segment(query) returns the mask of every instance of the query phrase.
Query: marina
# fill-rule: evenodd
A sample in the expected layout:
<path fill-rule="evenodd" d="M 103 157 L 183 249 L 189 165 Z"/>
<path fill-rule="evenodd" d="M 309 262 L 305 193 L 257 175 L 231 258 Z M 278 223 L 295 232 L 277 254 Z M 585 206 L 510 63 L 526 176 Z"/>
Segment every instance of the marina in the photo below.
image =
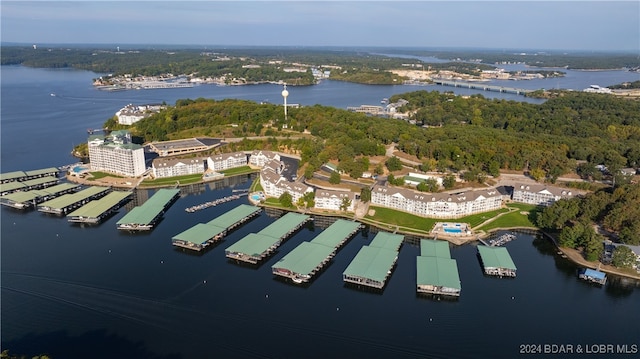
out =
<path fill-rule="evenodd" d="M 276 221 L 257 233 L 251 233 L 232 245 L 225 249 L 225 257 L 232 259 L 253 264 L 257 264 L 270 255 L 279 247 L 283 240 L 292 234 L 304 225 L 307 221 L 312 220 L 310 216 L 293 212 L 289 212 Z"/>
<path fill-rule="evenodd" d="M 116 223 L 118 230 L 137 231 L 148 231 L 152 229 L 162 217 L 165 212 L 178 198 L 180 194 L 180 189 L 168 189 L 164 188 L 156 191 L 154 195 L 146 201 L 143 205 L 135 207 L 130 211 Z"/>
<path fill-rule="evenodd" d="M 303 242 L 282 258 L 277 263 L 272 266 L 272 274 L 291 279 L 294 283 L 299 284 L 310 281 L 314 275 L 320 271 L 335 255 L 340 247 L 350 238 L 361 229 L 361 225 L 357 222 L 338 219 L 331 225 L 309 242 Z"/>
<path fill-rule="evenodd" d="M 102 197 L 111 191 L 111 187 L 92 186 L 79 191 L 75 193 L 68 193 L 56 198 L 43 202 L 37 206 L 38 211 L 51 214 L 62 215 L 70 211 L 80 207 L 91 201 Z"/>
<path fill-rule="evenodd" d="M 489 239 L 487 241 L 489 246 L 501 246 L 517 238 L 516 237 L 515 235 L 511 233 L 505 233 L 497 238 Z"/>
<path fill-rule="evenodd" d="M 97 224 L 110 215 L 128 201 L 130 200 L 133 194 L 131 191 L 112 191 L 100 199 L 94 200 L 75 210 L 67 215 L 68 221 L 76 223 L 84 223 Z"/>
<path fill-rule="evenodd" d="M 370 244 L 362 247 L 355 257 L 350 263 L 343 273 L 343 281 L 349 283 L 360 285 L 377 289 L 383 289 L 387 280 L 392 273 L 392 269 L 398 259 L 399 249 L 405 236 L 384 232 L 379 232 Z"/>
<path fill-rule="evenodd" d="M 185 209 L 186 212 L 193 213 L 200 210 L 216 206 L 220 204 L 239 199 L 240 197 L 244 195 L 248 195 L 245 193 L 243 194 L 235 194 L 217 199 L 212 201 L 210 201 L 197 205 L 189 207 Z"/>
<path fill-rule="evenodd" d="M 461 290 L 461 286 L 456 259 L 451 259 L 450 252 L 449 243 L 445 241 L 427 240 L 423 238 L 420 242 L 420 256 L 416 256 L 416 277 L 417 293 L 438 294 L 459 297 Z"/>
<path fill-rule="evenodd" d="M 516 277 L 516 267 L 507 249 L 503 247 L 494 247 L 479 245 L 477 248 L 484 271 L 485 274 L 494 276 L 505 277 Z"/>
<path fill-rule="evenodd" d="M 201 251 L 210 245 L 222 239 L 231 230 L 243 224 L 252 218 L 258 215 L 261 211 L 261 207 L 256 207 L 249 205 L 243 204 L 206 223 L 199 223 L 192 227 L 178 234 L 172 238 L 172 244 L 175 246 L 197 251 Z"/>
<path fill-rule="evenodd" d="M 54 176 L 46 176 L 42 177 L 34 178 L 22 181 L 13 181 L 1 184 L 0 185 L 0 193 L 4 195 L 20 191 L 28 191 L 32 190 L 41 189 L 55 185 L 59 182 L 58 178 Z"/>
<path fill-rule="evenodd" d="M 31 208 L 35 208 L 37 204 L 57 197 L 69 193 L 74 192 L 80 188 L 80 185 L 69 183 L 63 183 L 42 189 L 26 191 L 20 191 L 1 196 L 0 199 L 0 204 L 6 206 L 22 210 Z"/>

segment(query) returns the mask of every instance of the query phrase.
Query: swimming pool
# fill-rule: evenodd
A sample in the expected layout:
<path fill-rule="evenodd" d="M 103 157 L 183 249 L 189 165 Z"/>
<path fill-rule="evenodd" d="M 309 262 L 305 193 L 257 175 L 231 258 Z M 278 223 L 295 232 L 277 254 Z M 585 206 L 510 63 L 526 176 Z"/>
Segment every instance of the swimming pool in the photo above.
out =
<path fill-rule="evenodd" d="M 260 195 L 256 194 L 252 195 L 251 198 L 255 201 L 260 201 L 261 197 L 260 199 Z"/>
<path fill-rule="evenodd" d="M 462 232 L 460 228 L 450 228 L 444 227 L 443 230 L 447 233 L 460 233 Z"/>

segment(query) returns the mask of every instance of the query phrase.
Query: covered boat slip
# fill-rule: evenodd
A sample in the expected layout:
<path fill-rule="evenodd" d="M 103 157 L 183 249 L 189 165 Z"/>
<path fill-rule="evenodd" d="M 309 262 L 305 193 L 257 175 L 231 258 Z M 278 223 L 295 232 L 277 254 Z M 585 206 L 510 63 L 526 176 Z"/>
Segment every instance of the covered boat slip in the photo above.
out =
<path fill-rule="evenodd" d="M 364 245 L 343 273 L 343 281 L 367 286 L 379 289 L 383 288 L 392 271 L 391 271 L 397 260 L 399 248 L 405 236 L 386 232 L 379 232 L 368 246 Z"/>
<path fill-rule="evenodd" d="M 341 246 L 354 234 L 359 231 L 362 226 L 360 223 L 354 221 L 350 221 L 342 219 L 338 219 L 332 224 L 312 240 L 309 242 L 320 244 L 337 249 Z"/>
<path fill-rule="evenodd" d="M 99 199 L 90 202 L 70 213 L 67 216 L 69 222 L 86 223 L 98 223 L 114 211 L 121 207 L 125 203 L 130 200 L 133 193 L 130 191 L 114 191 Z"/>
<path fill-rule="evenodd" d="M 606 275 L 605 273 L 598 270 L 588 269 L 590 268 L 584 268 L 586 269 L 581 269 L 579 272 L 579 278 L 592 283 L 595 283 L 600 285 L 604 285 L 606 282 Z"/>
<path fill-rule="evenodd" d="M 417 287 L 417 293 L 426 293 L 456 296 L 460 296 L 461 287 L 456 260 L 452 259 L 437 257 L 417 256 L 416 261 Z"/>
<path fill-rule="evenodd" d="M 309 242 L 303 242 L 272 266 L 272 274 L 290 278 L 296 283 L 308 282 L 312 277 L 334 257 L 338 248 L 349 238 L 361 228 L 361 225 L 357 222 L 338 219 L 322 232 Z"/>
<path fill-rule="evenodd" d="M 13 181 L 23 181 L 41 177 L 46 177 L 50 176 L 57 177 L 60 169 L 53 167 L 48 168 L 26 171 L 16 171 L 5 173 L 0 173 L 0 183 L 5 183 Z"/>
<path fill-rule="evenodd" d="M 205 248 L 216 241 L 220 240 L 226 235 L 228 231 L 240 225 L 260 213 L 261 208 L 249 205 L 242 204 L 237 207 L 206 223 L 200 223 L 180 233 L 172 238 L 172 244 L 176 246 L 199 251 Z"/>
<path fill-rule="evenodd" d="M 102 197 L 111 191 L 110 187 L 92 186 L 75 193 L 65 194 L 59 197 L 44 202 L 38 205 L 38 211 L 62 215 L 69 211 L 82 206 L 92 200 Z"/>
<path fill-rule="evenodd" d="M 117 222 L 117 228 L 122 230 L 137 231 L 151 230 L 166 210 L 179 196 L 179 189 L 160 189 L 144 203 L 140 206 L 135 207 L 131 210 Z"/>
<path fill-rule="evenodd" d="M 420 244 L 421 255 L 416 258 L 417 293 L 423 293 L 438 294 L 456 296 L 460 296 L 461 286 L 456 260 L 451 258 L 449 243 L 444 241 L 421 239 Z"/>
<path fill-rule="evenodd" d="M 34 207 L 39 203 L 49 200 L 64 194 L 76 191 L 80 186 L 76 184 L 66 183 L 62 183 L 60 184 L 43 189 L 27 191 L 21 191 L 8 194 L 0 197 L 0 204 L 19 209 L 24 209 Z"/>
<path fill-rule="evenodd" d="M 307 282 L 333 258 L 336 252 L 335 248 L 312 242 L 302 242 L 295 248 L 272 266 L 272 274 L 290 278 L 296 283 Z"/>
<path fill-rule="evenodd" d="M 284 238 L 290 235 L 298 229 L 312 217 L 294 212 L 289 212 L 273 223 L 257 233 L 251 233 L 226 249 L 225 252 L 226 257 L 254 264 L 267 257 L 278 248 Z"/>
<path fill-rule="evenodd" d="M 490 247 L 482 245 L 478 245 L 478 251 L 484 268 L 484 272 L 489 275 L 516 277 L 516 267 L 509 254 L 506 248 L 502 247 Z"/>
<path fill-rule="evenodd" d="M 14 181 L 6 183 L 0 184 L 0 193 L 3 195 L 13 193 L 17 191 L 27 191 L 36 189 L 40 189 L 52 186 L 58 183 L 59 179 L 54 176 L 45 176 L 23 181 Z"/>

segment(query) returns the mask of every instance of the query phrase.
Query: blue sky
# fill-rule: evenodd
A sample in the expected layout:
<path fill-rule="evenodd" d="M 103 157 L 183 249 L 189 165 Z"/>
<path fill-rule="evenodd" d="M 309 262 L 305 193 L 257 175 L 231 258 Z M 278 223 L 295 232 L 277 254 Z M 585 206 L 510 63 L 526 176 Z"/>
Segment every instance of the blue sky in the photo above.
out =
<path fill-rule="evenodd" d="M 401 46 L 426 47 L 472 47 L 477 48 L 618 51 L 640 52 L 640 1 L 425 1 L 136 1 L 2 1 L 0 5 L 1 41 L 40 44 L 63 43 L 140 44 L 311 46 Z"/>

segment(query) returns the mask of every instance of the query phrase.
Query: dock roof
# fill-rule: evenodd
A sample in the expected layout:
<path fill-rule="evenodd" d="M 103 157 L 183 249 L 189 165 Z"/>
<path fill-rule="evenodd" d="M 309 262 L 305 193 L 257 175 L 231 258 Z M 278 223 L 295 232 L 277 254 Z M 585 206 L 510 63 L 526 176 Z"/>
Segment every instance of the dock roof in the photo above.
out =
<path fill-rule="evenodd" d="M 482 245 L 478 245 L 478 250 L 485 268 L 504 268 L 514 270 L 516 270 L 516 267 L 509 254 L 507 249 L 503 247 L 490 247 Z"/>
<path fill-rule="evenodd" d="M 345 275 L 366 278 L 380 282 L 384 282 L 388 274 L 396 260 L 398 252 L 387 248 L 367 246 L 365 244 L 361 249 L 342 274 Z"/>
<path fill-rule="evenodd" d="M 259 257 L 271 247 L 276 245 L 280 240 L 280 238 L 273 237 L 265 235 L 253 233 L 251 233 L 246 236 L 234 244 L 226 248 L 224 252 L 229 252 L 240 253 L 256 257 Z"/>
<path fill-rule="evenodd" d="M 76 184 L 66 183 L 62 183 L 44 189 L 25 191 L 16 192 L 5 195 L 1 197 L 3 201 L 4 200 L 16 203 L 28 202 L 40 197 L 48 196 L 73 189 L 80 186 Z"/>
<path fill-rule="evenodd" d="M 225 228 L 209 224 L 199 223 L 194 226 L 174 236 L 171 240 L 181 240 L 201 245 L 217 235 L 225 231 Z"/>
<path fill-rule="evenodd" d="M 272 268 L 278 268 L 287 269 L 296 274 L 311 275 L 313 271 L 321 265 L 323 261 L 332 256 L 335 249 L 321 244 L 310 242 L 303 242 L 273 265 Z"/>
<path fill-rule="evenodd" d="M 443 241 L 424 239 L 420 239 L 420 246 L 421 256 L 426 257 L 435 257 L 451 259 L 449 243 L 447 241 Z"/>
<path fill-rule="evenodd" d="M 439 286 L 461 290 L 460 280 L 456 260 L 440 257 L 428 257 L 418 256 L 416 261 L 417 279 L 417 285 L 428 285 Z"/>
<path fill-rule="evenodd" d="M 283 216 L 273 223 L 261 230 L 258 234 L 271 237 L 278 239 L 283 237 L 293 229 L 299 226 L 310 218 L 308 215 L 304 215 L 299 213 L 289 212 Z"/>
<path fill-rule="evenodd" d="M 395 234 L 387 232 L 382 232 L 382 231 L 377 233 L 377 234 L 374 238 L 369 245 L 373 247 L 379 247 L 393 250 L 398 251 L 403 241 L 404 237 L 403 235 Z"/>
<path fill-rule="evenodd" d="M 38 206 L 43 207 L 47 207 L 61 209 L 80 201 L 85 199 L 99 194 L 110 189 L 109 187 L 96 186 L 92 186 L 75 193 L 67 194 L 61 196 L 48 201 L 43 202 Z"/>
<path fill-rule="evenodd" d="M 68 214 L 67 217 L 76 217 L 97 218 L 117 205 L 127 198 L 133 195 L 131 191 L 113 191 L 101 198 L 90 202 Z"/>
<path fill-rule="evenodd" d="M 59 169 L 55 167 L 50 167 L 48 168 L 40 169 L 25 171 L 25 175 L 28 176 L 35 176 L 44 175 L 52 173 L 58 173 Z"/>
<path fill-rule="evenodd" d="M 208 222 L 207 224 L 212 225 L 223 228 L 227 228 L 240 221 L 244 218 L 248 217 L 261 210 L 259 207 L 254 206 L 245 204 L 241 204 L 233 209 Z"/>
<path fill-rule="evenodd" d="M 4 181 L 21 178 L 21 177 L 25 177 L 26 175 L 24 171 L 11 171 L 13 172 L 1 173 L 0 176 L 0 181 Z"/>
<path fill-rule="evenodd" d="M 584 271 L 584 275 L 595 278 L 599 280 L 603 280 L 606 278 L 606 274 L 605 273 L 600 271 L 587 268 Z"/>
<path fill-rule="evenodd" d="M 356 231 L 360 227 L 360 223 L 354 221 L 350 221 L 342 219 L 338 219 L 331 225 L 314 238 L 311 243 L 321 244 L 332 248 L 336 248 L 347 236 Z"/>
<path fill-rule="evenodd" d="M 148 225 L 163 211 L 164 211 L 167 204 L 175 196 L 179 193 L 179 189 L 160 189 L 143 204 L 132 209 L 116 223 L 117 225 L 128 224 L 137 224 Z"/>

